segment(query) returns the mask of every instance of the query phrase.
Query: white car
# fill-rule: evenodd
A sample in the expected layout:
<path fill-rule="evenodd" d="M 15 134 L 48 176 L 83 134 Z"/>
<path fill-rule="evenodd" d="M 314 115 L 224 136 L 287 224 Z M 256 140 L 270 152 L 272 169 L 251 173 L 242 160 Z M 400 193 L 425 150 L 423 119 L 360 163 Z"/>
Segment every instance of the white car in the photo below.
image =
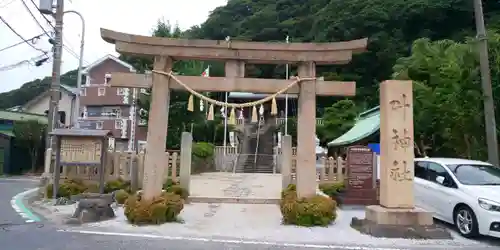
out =
<path fill-rule="evenodd" d="M 432 211 L 435 218 L 455 225 L 459 233 L 465 237 L 473 237 L 479 234 L 500 238 L 500 169 L 486 162 L 462 159 L 444 158 L 417 158 L 415 161 L 415 177 L 414 181 L 415 193 L 415 205 L 428 211 Z"/>

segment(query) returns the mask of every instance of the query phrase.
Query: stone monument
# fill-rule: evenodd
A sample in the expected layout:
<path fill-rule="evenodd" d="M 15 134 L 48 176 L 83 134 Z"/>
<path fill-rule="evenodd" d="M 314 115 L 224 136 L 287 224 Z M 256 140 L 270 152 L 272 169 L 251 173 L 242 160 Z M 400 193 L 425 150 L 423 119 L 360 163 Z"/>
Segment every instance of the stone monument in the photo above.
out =
<path fill-rule="evenodd" d="M 390 80 L 380 84 L 380 110 L 381 114 L 380 135 L 381 154 L 380 159 L 381 168 L 380 181 L 380 205 L 373 205 L 366 207 L 365 220 L 358 220 L 354 217 L 352 226 L 359 229 L 363 232 L 377 237 L 441 239 L 451 237 L 445 229 L 433 225 L 433 218 L 432 213 L 421 209 L 414 206 L 414 185 L 413 181 L 414 175 L 414 143 L 412 82 Z"/>

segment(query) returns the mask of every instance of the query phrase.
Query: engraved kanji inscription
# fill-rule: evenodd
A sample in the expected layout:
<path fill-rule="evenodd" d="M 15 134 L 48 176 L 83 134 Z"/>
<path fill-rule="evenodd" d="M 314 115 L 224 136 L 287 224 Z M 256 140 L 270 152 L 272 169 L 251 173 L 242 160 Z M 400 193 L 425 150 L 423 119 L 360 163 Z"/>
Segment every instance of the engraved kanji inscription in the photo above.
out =
<path fill-rule="evenodd" d="M 403 133 L 398 133 L 400 132 L 396 129 L 392 129 L 393 135 L 391 138 L 393 140 L 394 150 L 398 150 L 398 148 L 401 148 L 406 152 L 408 148 L 412 145 L 412 139 L 408 130 L 406 129 L 403 130 Z"/>
<path fill-rule="evenodd" d="M 411 107 L 411 106 L 408 102 L 407 98 L 408 98 L 406 94 L 402 94 L 400 100 L 391 100 L 389 103 L 392 109 L 393 110 L 397 110 L 402 109 L 403 111 L 403 120 L 406 120 L 406 115 L 407 109 Z"/>
<path fill-rule="evenodd" d="M 393 165 L 390 170 L 390 178 L 396 182 L 411 181 L 413 180 L 413 177 L 408 167 L 407 161 L 403 161 L 399 162 L 395 160 L 393 163 Z"/>

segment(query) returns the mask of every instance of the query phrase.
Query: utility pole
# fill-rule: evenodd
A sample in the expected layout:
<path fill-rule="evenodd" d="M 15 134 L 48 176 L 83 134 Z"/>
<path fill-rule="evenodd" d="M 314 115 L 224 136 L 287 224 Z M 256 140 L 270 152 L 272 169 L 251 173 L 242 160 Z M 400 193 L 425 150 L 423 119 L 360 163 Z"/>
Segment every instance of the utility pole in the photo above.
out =
<path fill-rule="evenodd" d="M 56 9 L 54 16 L 55 20 L 55 37 L 53 47 L 53 58 L 52 81 L 50 87 L 50 99 L 48 119 L 48 123 L 46 141 L 46 148 L 52 148 L 52 138 L 48 135 L 55 127 L 58 122 L 58 104 L 60 97 L 60 78 L 61 74 L 62 54 L 62 36 L 63 24 L 64 4 L 64 0 L 57 0 L 55 9 Z"/>
<path fill-rule="evenodd" d="M 488 161 L 497 167 L 499 167 L 498 145 L 497 140 L 496 125 L 494 107 L 494 103 L 492 91 L 491 78 L 489 64 L 487 41 L 484 19 L 482 4 L 481 0 L 473 0 L 474 4 L 475 20 L 476 24 L 479 55 L 482 88 L 484 101 L 483 100 L 484 110 L 485 124 L 488 154 Z"/>

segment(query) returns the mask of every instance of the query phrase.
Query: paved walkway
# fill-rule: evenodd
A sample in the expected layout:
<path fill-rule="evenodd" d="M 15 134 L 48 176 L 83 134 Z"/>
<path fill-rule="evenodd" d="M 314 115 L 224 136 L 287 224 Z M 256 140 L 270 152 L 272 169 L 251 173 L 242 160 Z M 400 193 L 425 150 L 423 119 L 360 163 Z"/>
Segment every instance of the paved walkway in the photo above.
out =
<path fill-rule="evenodd" d="M 463 238 L 453 231 L 453 240 L 421 240 L 376 238 L 361 234 L 349 226 L 352 217 L 364 217 L 364 209 L 338 210 L 338 217 L 334 224 L 328 227 L 319 227 L 311 228 L 282 225 L 280 213 L 278 206 L 270 204 L 227 204 L 205 203 L 194 203 L 186 205 L 180 216 L 181 223 L 168 223 L 156 226 L 143 226 L 139 227 L 128 224 L 123 213 L 123 208 L 117 208 L 115 219 L 81 226 L 67 228 L 73 232 L 82 232 L 99 234 L 126 235 L 142 237 L 195 240 L 208 242 L 212 240 L 232 242 L 236 244 L 244 244 L 248 243 L 279 246 L 302 246 L 301 249 L 311 248 L 350 249 L 399 249 L 470 249 L 477 250 L 482 249 L 497 248 L 499 247 Z M 73 209 L 67 209 L 67 214 Z M 63 212 L 64 208 L 58 212 Z"/>
<path fill-rule="evenodd" d="M 220 172 L 215 172 L 213 173 L 205 173 L 198 175 L 192 175 L 191 180 L 190 195 L 197 197 L 213 197 L 236 198 L 263 199 L 276 199 L 280 197 L 281 187 L 281 175 L 279 174 L 230 173 Z"/>

